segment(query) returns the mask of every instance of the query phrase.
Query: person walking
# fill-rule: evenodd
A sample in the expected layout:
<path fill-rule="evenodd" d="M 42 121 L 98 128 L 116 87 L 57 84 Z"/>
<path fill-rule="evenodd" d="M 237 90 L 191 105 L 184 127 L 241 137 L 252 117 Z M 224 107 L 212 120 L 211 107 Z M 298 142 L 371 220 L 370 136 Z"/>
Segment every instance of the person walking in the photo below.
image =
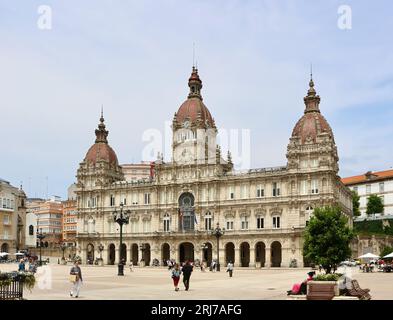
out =
<path fill-rule="evenodd" d="M 133 272 L 133 263 L 131 260 L 129 264 L 130 272 Z"/>
<path fill-rule="evenodd" d="M 178 283 L 179 283 L 181 272 L 180 267 L 178 263 L 176 263 L 173 268 L 171 273 L 171 277 L 172 277 L 175 289 L 175 291 L 179 291 Z"/>
<path fill-rule="evenodd" d="M 25 270 L 25 264 L 24 259 L 20 259 L 20 261 L 18 267 L 18 271 L 20 272 L 24 272 Z"/>
<path fill-rule="evenodd" d="M 229 277 L 232 277 L 233 273 L 234 266 L 232 262 L 230 261 L 229 260 L 227 267 L 227 272 L 229 272 Z"/>
<path fill-rule="evenodd" d="M 79 262 L 77 261 L 75 261 L 74 266 L 71 268 L 70 273 L 70 277 L 72 284 L 73 282 L 72 287 L 70 293 L 70 295 L 72 298 L 75 292 L 75 298 L 78 298 L 83 279 L 82 278 L 81 268 L 79 266 Z"/>
<path fill-rule="evenodd" d="M 183 275 L 183 282 L 185 286 L 185 290 L 188 291 L 189 289 L 189 283 L 191 274 L 193 270 L 193 266 L 191 265 L 189 261 L 187 261 L 183 267 L 181 271 L 182 271 Z"/>

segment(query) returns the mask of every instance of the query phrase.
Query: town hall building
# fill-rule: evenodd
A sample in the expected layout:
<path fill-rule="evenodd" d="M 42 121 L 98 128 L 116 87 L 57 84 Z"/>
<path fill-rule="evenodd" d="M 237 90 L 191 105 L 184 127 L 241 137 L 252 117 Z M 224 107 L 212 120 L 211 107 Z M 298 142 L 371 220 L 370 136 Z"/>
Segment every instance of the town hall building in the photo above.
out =
<path fill-rule="evenodd" d="M 315 91 L 312 77 L 307 94 L 304 98 L 305 110 L 293 129 L 287 149 L 287 165 L 282 167 L 251 169 L 246 172 L 235 172 L 230 153 L 224 156 L 216 142 L 218 132 L 215 121 L 205 104 L 201 94 L 202 83 L 197 70 L 194 66 L 188 82 L 189 90 L 188 97 L 175 114 L 172 123 L 172 158 L 166 162 L 162 156 L 154 163 L 154 174 L 151 178 L 140 181 L 126 181 L 115 152 L 108 143 L 108 132 L 102 114 L 98 127 L 95 131 L 96 139 L 88 151 L 77 172 L 77 253 L 84 263 L 102 258 L 104 264 L 116 264 L 124 258 L 128 264 L 131 260 L 134 265 L 150 265 L 157 260 L 161 266 L 170 258 L 180 262 L 187 260 L 211 262 L 219 254 L 220 264 L 232 261 L 237 267 L 274 267 L 303 266 L 303 232 L 315 208 L 328 205 L 339 205 L 352 226 L 352 201 L 351 194 L 338 175 L 338 154 L 332 130 L 319 108 L 320 98 Z M 129 222 L 123 226 L 122 248 L 120 248 L 119 225 L 114 221 L 113 212 L 121 209 L 128 214 Z M 219 238 L 217 251 L 217 241 L 212 232 L 217 225 L 226 232 Z"/>

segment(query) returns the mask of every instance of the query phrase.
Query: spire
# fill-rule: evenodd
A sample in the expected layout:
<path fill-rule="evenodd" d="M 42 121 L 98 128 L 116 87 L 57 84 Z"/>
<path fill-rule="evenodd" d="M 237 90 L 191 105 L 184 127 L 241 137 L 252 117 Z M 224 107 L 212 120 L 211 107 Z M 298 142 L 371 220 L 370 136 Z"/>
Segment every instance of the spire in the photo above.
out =
<path fill-rule="evenodd" d="M 227 160 L 228 164 L 232 164 L 232 160 L 231 153 L 228 149 L 227 156 Z"/>
<path fill-rule="evenodd" d="M 202 82 L 199 77 L 198 70 L 194 65 L 192 68 L 192 72 L 188 82 L 188 85 L 190 89 L 190 94 L 189 92 L 188 98 L 194 98 L 194 97 L 198 98 L 202 100 L 202 97 L 200 92 L 202 87 Z"/>
<path fill-rule="evenodd" d="M 314 112 L 320 112 L 319 107 L 320 98 L 319 95 L 316 95 L 316 91 L 314 88 L 314 82 L 312 76 L 312 64 L 311 66 L 311 71 L 310 76 L 309 87 L 306 98 L 304 96 L 304 101 L 306 106 L 305 113 Z"/>
<path fill-rule="evenodd" d="M 107 131 L 104 123 L 103 110 L 103 105 L 101 108 L 101 113 L 100 122 L 98 126 L 98 129 L 95 130 L 96 138 L 95 143 L 108 143 L 107 138 L 109 132 Z"/>

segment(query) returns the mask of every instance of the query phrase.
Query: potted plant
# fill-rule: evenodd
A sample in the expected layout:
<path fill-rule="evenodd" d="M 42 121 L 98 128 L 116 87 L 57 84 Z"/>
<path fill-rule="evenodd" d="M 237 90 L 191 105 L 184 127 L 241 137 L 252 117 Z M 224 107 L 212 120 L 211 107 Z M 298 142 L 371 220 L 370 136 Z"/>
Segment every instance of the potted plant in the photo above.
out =
<path fill-rule="evenodd" d="M 313 280 L 307 283 L 307 299 L 330 300 L 335 296 L 339 296 L 339 288 L 338 281 L 343 274 L 333 273 L 335 274 L 321 274 L 314 277 Z"/>

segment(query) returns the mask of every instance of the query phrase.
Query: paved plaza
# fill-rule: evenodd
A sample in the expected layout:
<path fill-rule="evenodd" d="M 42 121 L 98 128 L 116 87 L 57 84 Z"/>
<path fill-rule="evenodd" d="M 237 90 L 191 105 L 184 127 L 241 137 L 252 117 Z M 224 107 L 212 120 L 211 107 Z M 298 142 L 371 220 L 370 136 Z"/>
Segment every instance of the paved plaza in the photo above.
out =
<path fill-rule="evenodd" d="M 181 282 L 180 292 L 175 293 L 169 271 L 162 267 L 148 267 L 142 268 L 134 267 L 133 273 L 126 267 L 124 277 L 117 276 L 117 266 L 82 266 L 82 271 L 84 282 L 79 299 L 149 299 L 153 300 L 190 299 L 262 299 L 275 300 L 286 299 L 286 291 L 290 289 L 293 283 L 298 282 L 306 278 L 306 273 L 310 270 L 305 268 L 287 269 L 255 269 L 241 268 L 235 269 L 233 278 L 229 278 L 225 270 L 220 272 L 201 272 L 199 268 L 194 270 L 191 278 L 189 291 L 184 291 L 184 287 Z M 31 293 L 26 289 L 25 298 L 32 300 L 36 299 L 41 300 L 75 299 L 69 297 L 70 284 L 67 279 L 71 265 L 66 266 L 54 264 L 50 264 L 46 270 L 46 277 L 37 275 L 37 284 Z M 350 268 L 353 278 L 357 279 L 362 287 L 369 288 L 373 299 L 385 299 L 393 300 L 393 273 L 365 273 L 359 272 L 358 268 Z M 16 270 L 17 264 L 0 264 L 1 272 Z"/>

